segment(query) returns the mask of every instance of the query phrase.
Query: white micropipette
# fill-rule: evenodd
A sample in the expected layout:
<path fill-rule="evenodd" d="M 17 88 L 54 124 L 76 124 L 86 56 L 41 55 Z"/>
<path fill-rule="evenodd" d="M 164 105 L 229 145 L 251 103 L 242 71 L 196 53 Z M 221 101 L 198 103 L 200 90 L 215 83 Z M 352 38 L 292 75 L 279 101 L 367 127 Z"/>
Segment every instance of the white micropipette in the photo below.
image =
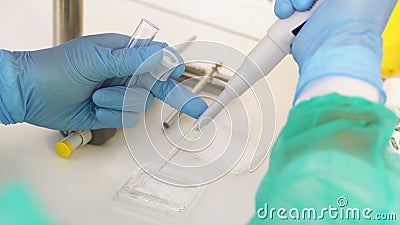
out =
<path fill-rule="evenodd" d="M 308 10 L 303 12 L 295 12 L 293 15 L 286 19 L 279 19 L 273 23 L 271 27 L 269 28 L 265 37 L 252 49 L 236 72 L 227 84 L 223 92 L 219 95 L 214 103 L 202 114 L 198 120 L 198 126 L 205 126 L 221 112 L 225 106 L 235 98 L 239 97 L 255 83 L 270 72 L 285 56 L 291 52 L 291 45 L 295 37 L 305 23 L 308 19 L 323 1 L 324 0 L 315 0 L 312 7 Z"/>

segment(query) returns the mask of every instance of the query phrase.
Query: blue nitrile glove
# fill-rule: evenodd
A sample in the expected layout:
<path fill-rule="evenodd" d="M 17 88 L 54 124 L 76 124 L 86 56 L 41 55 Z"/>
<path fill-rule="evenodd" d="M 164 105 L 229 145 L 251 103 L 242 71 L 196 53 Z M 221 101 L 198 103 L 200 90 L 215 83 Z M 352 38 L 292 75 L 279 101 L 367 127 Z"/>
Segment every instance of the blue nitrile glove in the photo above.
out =
<path fill-rule="evenodd" d="M 295 11 L 305 11 L 309 9 L 313 4 L 316 0 L 277 0 L 274 6 L 274 10 L 276 15 L 280 18 L 283 19 L 287 18 L 292 15 Z"/>
<path fill-rule="evenodd" d="M 141 48 L 125 48 L 131 37 L 119 34 L 101 34 L 78 38 L 56 47 L 37 51 L 10 52 L 5 50 L 0 50 L 0 119 L 2 123 L 7 124 L 25 122 L 44 127 L 60 130 L 84 130 L 105 128 L 132 127 L 137 123 L 142 112 L 151 106 L 153 100 L 153 96 L 162 99 L 173 89 L 176 83 L 169 79 L 165 82 L 157 82 L 150 90 L 138 85 L 128 88 L 126 86 L 131 76 L 146 59 L 153 55 L 151 62 L 140 68 L 140 73 L 145 73 L 160 63 L 162 58 L 161 49 L 168 46 L 164 43 L 153 42 L 150 46 Z M 186 89 L 181 88 L 180 98 L 168 101 L 171 105 L 196 118 L 204 111 L 207 106 L 204 101 Z M 184 66 L 178 66 L 170 77 L 177 77 L 184 72 Z M 126 91 L 129 102 L 123 107 L 123 99 Z M 129 117 L 126 124 L 122 124 L 122 109 L 125 117 Z"/>
<path fill-rule="evenodd" d="M 382 40 L 381 35 L 384 29 L 393 9 L 396 4 L 397 0 L 387 0 L 383 1 L 379 0 L 354 0 L 350 1 L 346 0 L 325 0 L 315 12 L 301 30 L 295 39 L 292 46 L 292 54 L 299 66 L 300 71 L 300 75 L 295 98 L 295 102 L 306 86 L 315 80 L 331 76 L 343 76 L 363 81 L 375 87 L 378 91 L 380 95 L 380 101 L 384 101 L 385 95 L 382 86 L 382 82 L 380 74 L 380 68 L 382 56 Z"/>

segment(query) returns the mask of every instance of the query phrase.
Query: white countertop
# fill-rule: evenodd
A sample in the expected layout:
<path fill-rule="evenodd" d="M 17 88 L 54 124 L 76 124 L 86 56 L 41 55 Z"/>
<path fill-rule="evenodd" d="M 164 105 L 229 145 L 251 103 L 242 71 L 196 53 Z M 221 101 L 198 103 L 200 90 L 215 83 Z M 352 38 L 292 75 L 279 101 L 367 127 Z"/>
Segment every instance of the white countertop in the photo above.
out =
<path fill-rule="evenodd" d="M 0 179 L 3 184 L 13 181 L 22 181 L 30 186 L 43 205 L 53 217 L 64 224 L 74 224 L 78 225 L 91 224 L 146 224 L 133 214 L 124 212 L 113 207 L 112 196 L 127 179 L 137 167 L 126 146 L 121 131 L 105 145 L 100 147 L 87 146 L 73 153 L 70 159 L 66 160 L 59 157 L 54 150 L 54 142 L 62 137 L 58 132 L 23 124 L 6 127 L 2 125 L 0 132 L 2 137 L 0 155 Z M 236 176 L 228 176 L 208 186 L 203 193 L 191 212 L 187 224 L 244 224 L 253 213 L 253 199 L 258 184 L 266 170 L 267 163 L 258 171 L 250 175 Z M 17 142 L 15 137 L 19 137 Z"/>

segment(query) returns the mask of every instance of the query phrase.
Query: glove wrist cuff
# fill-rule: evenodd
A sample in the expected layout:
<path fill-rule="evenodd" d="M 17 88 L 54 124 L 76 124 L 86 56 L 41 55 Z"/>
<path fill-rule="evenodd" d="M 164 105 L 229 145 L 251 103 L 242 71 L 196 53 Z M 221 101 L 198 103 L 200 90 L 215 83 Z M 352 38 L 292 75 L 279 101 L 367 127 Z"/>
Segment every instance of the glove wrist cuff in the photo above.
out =
<path fill-rule="evenodd" d="M 331 47 L 333 46 L 323 47 L 303 63 L 300 67 L 300 75 L 297 87 L 296 96 L 303 91 L 306 86 L 316 80 L 327 77 L 334 76 L 339 76 L 351 78 L 366 82 L 379 91 L 379 100 L 384 102 L 386 97 L 382 87 L 382 81 L 380 73 L 380 65 L 382 54 L 380 51 L 365 46 L 355 45 L 347 45 L 349 46 Z"/>

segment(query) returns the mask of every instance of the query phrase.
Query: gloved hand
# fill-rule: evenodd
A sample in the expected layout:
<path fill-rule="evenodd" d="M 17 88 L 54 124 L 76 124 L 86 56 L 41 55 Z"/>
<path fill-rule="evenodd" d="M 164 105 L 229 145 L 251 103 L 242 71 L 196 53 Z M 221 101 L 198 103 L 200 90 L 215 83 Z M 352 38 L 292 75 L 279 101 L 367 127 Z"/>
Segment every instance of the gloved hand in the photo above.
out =
<path fill-rule="evenodd" d="M 295 11 L 305 11 L 309 9 L 313 4 L 316 0 L 277 0 L 274 6 L 274 11 L 277 16 L 281 19 L 283 19 L 287 18 L 292 15 Z"/>
<path fill-rule="evenodd" d="M 165 82 L 157 81 L 147 72 L 162 61 L 161 49 L 168 46 L 164 43 L 153 42 L 150 46 L 141 48 L 125 48 L 131 37 L 118 34 L 102 34 L 78 38 L 56 47 L 37 51 L 10 52 L 0 49 L 0 119 L 2 123 L 7 124 L 25 122 L 44 127 L 60 130 L 84 130 L 106 128 L 133 127 L 138 121 L 142 112 L 149 108 L 153 101 L 153 96 L 164 100 L 170 91 L 176 87 L 176 82 L 169 79 Z M 205 102 L 188 90 L 179 86 L 179 98 L 169 99 L 167 103 L 193 117 L 197 117 L 204 111 L 207 106 Z M 127 88 L 127 83 L 134 73 L 144 81 L 138 83 L 134 86 Z M 184 72 L 184 66 L 178 66 L 170 77 L 178 77 Z M 152 55 L 150 62 L 136 71 L 143 62 Z M 122 124 L 122 111 L 127 122 Z M 127 100 L 123 106 L 125 91 Z M 150 87 L 146 82 L 154 84 Z"/>
<path fill-rule="evenodd" d="M 334 76 L 347 77 L 363 81 L 375 88 L 379 92 L 381 101 L 385 98 L 380 73 L 380 69 L 382 54 L 382 40 L 381 35 L 393 9 L 396 4 L 397 0 L 370 0 L 366 1 L 362 0 L 325 0 L 315 12 L 298 34 L 293 43 L 292 48 L 292 54 L 299 66 L 300 71 L 300 75 L 295 98 L 297 99 L 306 86 L 312 82 L 319 79 Z"/>

